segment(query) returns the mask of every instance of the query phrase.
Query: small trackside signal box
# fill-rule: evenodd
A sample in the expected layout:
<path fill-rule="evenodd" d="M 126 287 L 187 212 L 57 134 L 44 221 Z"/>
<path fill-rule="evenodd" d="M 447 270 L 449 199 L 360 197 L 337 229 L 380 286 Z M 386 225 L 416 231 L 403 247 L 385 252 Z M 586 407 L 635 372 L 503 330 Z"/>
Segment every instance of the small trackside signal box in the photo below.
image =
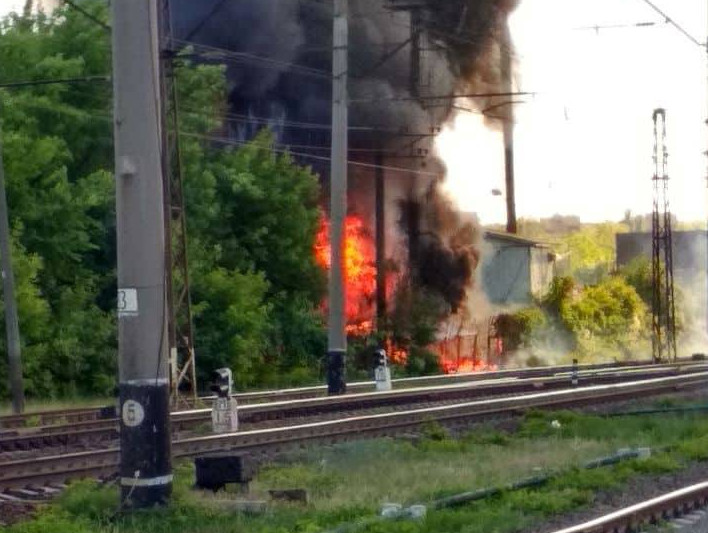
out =
<path fill-rule="evenodd" d="M 386 352 L 382 349 L 378 349 L 374 354 L 374 375 L 376 390 L 379 391 L 388 391 L 392 389 L 390 368 L 388 366 Z"/>
<path fill-rule="evenodd" d="M 226 433 L 238 431 L 238 422 L 237 405 L 236 401 L 232 396 L 233 380 L 232 371 L 227 368 L 221 368 L 212 372 L 210 390 L 216 394 L 212 410 L 212 419 L 213 431 L 216 433 Z"/>

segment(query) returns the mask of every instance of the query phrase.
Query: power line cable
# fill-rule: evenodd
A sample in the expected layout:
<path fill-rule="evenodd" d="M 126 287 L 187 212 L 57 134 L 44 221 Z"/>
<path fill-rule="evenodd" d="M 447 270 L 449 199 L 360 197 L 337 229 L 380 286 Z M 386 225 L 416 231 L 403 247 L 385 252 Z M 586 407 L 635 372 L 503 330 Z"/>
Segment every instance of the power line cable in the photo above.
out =
<path fill-rule="evenodd" d="M 77 4 L 72 0 L 62 0 L 63 3 L 68 6 L 80 13 L 87 18 L 102 28 L 107 31 L 111 31 L 111 26 L 107 23 L 98 18 Z"/>
<path fill-rule="evenodd" d="M 92 75 L 94 76 L 89 76 L 73 78 L 61 78 L 37 80 L 28 80 L 9 82 L 0 82 L 0 88 L 13 88 L 59 84 L 89 83 L 92 82 L 106 82 L 111 80 L 111 76 L 104 76 Z"/>
<path fill-rule="evenodd" d="M 218 53 L 223 54 L 235 61 L 258 61 L 266 63 L 271 63 L 280 67 L 291 67 L 300 74 L 311 75 L 328 79 L 333 79 L 329 72 L 289 62 L 285 62 L 244 52 L 238 52 L 195 42 L 190 40 L 212 16 L 223 6 L 223 2 L 218 2 L 207 16 L 203 18 L 198 27 L 191 31 L 185 39 L 173 39 L 173 42 L 200 48 L 209 53 Z M 425 30 L 430 33 L 439 35 L 446 38 L 473 45 L 481 44 L 481 40 L 466 39 L 462 36 L 478 37 L 484 33 L 457 32 L 453 34 L 451 30 L 438 25 L 420 22 L 416 27 L 407 24 L 389 20 L 390 24 L 408 28 L 414 33 L 419 33 Z M 410 36 L 406 41 L 397 45 L 395 49 L 385 55 L 376 66 L 360 74 L 352 77 L 359 78 L 364 78 L 376 70 L 403 48 L 412 41 Z M 514 49 L 502 42 L 498 42 L 499 46 L 503 49 L 518 56 Z M 447 48 L 434 40 L 431 45 L 442 50 Z M 362 18 L 371 18 L 372 13 L 362 14 Z M 390 15 L 394 12 L 382 11 L 377 13 Z M 319 2 L 309 1 L 322 6 L 326 5 Z"/>
<path fill-rule="evenodd" d="M 440 173 L 416 170 L 399 167 L 372 164 L 349 160 L 348 164 L 361 167 L 375 169 L 377 168 L 397 172 L 435 177 L 439 177 Z M 211 136 L 181 131 L 180 134 L 189 137 L 200 138 L 204 140 L 212 141 L 220 144 L 241 146 L 250 145 L 252 141 L 241 141 L 233 139 L 215 136 Z M 330 157 L 288 150 L 286 145 L 278 145 L 283 148 L 269 147 L 273 152 L 292 155 L 293 156 L 323 161 L 331 161 Z"/>
<path fill-rule="evenodd" d="M 381 67 L 396 55 L 400 51 L 407 45 L 413 41 L 413 35 L 406 40 L 398 45 L 388 52 L 381 57 L 375 64 L 356 76 L 358 78 L 365 78 L 369 76 Z"/>
<path fill-rule="evenodd" d="M 252 145 L 253 140 L 241 140 L 230 138 L 185 131 L 182 130 L 178 133 L 182 136 L 200 139 L 225 145 L 238 146 L 247 146 Z M 357 161 L 349 160 L 348 164 L 365 168 L 377 169 L 377 168 L 395 172 L 405 173 L 433 177 L 439 177 L 440 173 L 405 168 L 386 165 L 379 165 Z M 286 144 L 277 144 L 267 148 L 275 153 L 286 154 L 301 158 L 329 162 L 331 157 L 290 150 Z M 114 118 L 110 115 L 79 110 L 83 118 L 87 118 L 111 123 Z M 65 109 L 58 108 L 53 105 L 44 105 L 39 102 L 23 102 L 23 105 L 45 109 L 64 114 L 74 114 Z M 320 147 L 303 147 L 304 148 L 319 149 Z M 369 152 L 369 149 L 362 149 L 361 152 Z M 113 136 L 107 136 L 106 139 L 111 140 Z M 353 151 L 359 151 L 355 149 Z"/>
<path fill-rule="evenodd" d="M 706 44 L 700 42 L 684 29 L 684 28 L 671 18 L 659 8 L 650 0 L 642 0 L 647 4 L 655 11 L 659 14 L 664 18 L 666 22 L 672 25 L 680 32 L 692 42 L 697 45 L 705 48 Z"/>
<path fill-rule="evenodd" d="M 292 72 L 329 80 L 333 79 L 331 73 L 326 71 L 317 69 L 294 63 L 257 55 L 246 52 L 238 52 L 213 46 L 198 43 L 174 38 L 174 43 L 192 47 L 198 55 L 221 59 L 231 60 L 237 62 L 242 62 L 260 63 L 266 68 L 281 70 L 285 67 L 289 67 Z M 180 50 L 171 50 L 176 53 Z"/>
<path fill-rule="evenodd" d="M 427 95 L 415 97 L 398 97 L 378 98 L 356 99 L 351 99 L 349 103 L 363 103 L 397 101 L 410 101 L 433 100 L 451 100 L 463 98 L 479 98 L 502 97 L 525 96 L 536 96 L 538 92 L 520 91 L 515 92 L 498 92 L 478 93 L 439 95 Z"/>
<path fill-rule="evenodd" d="M 229 123 L 240 123 L 260 125 L 272 127 L 283 127 L 289 129 L 297 129 L 327 132 L 331 131 L 331 124 L 325 123 L 307 122 L 283 120 L 276 118 L 225 112 L 211 115 L 203 109 L 198 109 L 182 106 L 180 112 L 210 120 Z M 396 136 L 423 137 L 431 135 L 431 133 L 417 132 L 410 132 L 402 130 L 389 129 L 373 126 L 350 126 L 349 130 L 355 132 L 371 132 Z M 44 80 L 0 83 L 0 88 L 10 88 L 37 85 L 46 85 L 52 83 L 68 83 L 88 81 L 94 81 L 94 77 L 86 77 L 88 78 Z M 109 81 L 110 77 L 95 77 L 95 81 Z M 83 89 L 79 84 L 75 89 Z"/>
<path fill-rule="evenodd" d="M 613 29 L 641 28 L 650 27 L 654 27 L 661 24 L 670 24 L 665 20 L 663 21 L 647 21 L 624 24 L 613 24 L 582 26 L 572 28 L 573 31 L 578 31 L 591 30 L 599 33 L 600 30 Z"/>
<path fill-rule="evenodd" d="M 222 8 L 226 1 L 227 0 L 219 0 L 199 23 L 195 25 L 191 31 L 185 36 L 185 40 L 189 41 L 197 34 L 201 31 L 201 30 L 212 17 Z"/>
<path fill-rule="evenodd" d="M 289 129 L 299 129 L 328 132 L 331 131 L 331 124 L 292 121 L 269 117 L 263 117 L 252 115 L 247 115 L 232 113 L 222 113 L 218 115 L 207 115 L 204 110 L 199 110 L 183 106 L 180 112 L 186 112 L 194 116 L 201 116 L 207 119 L 211 119 L 220 121 L 237 123 L 260 124 L 265 126 L 282 127 Z M 430 135 L 430 133 L 418 132 L 412 132 L 401 130 L 389 129 L 373 126 L 350 126 L 348 131 L 361 132 L 369 132 L 393 135 L 406 136 L 417 136 L 421 137 Z"/>

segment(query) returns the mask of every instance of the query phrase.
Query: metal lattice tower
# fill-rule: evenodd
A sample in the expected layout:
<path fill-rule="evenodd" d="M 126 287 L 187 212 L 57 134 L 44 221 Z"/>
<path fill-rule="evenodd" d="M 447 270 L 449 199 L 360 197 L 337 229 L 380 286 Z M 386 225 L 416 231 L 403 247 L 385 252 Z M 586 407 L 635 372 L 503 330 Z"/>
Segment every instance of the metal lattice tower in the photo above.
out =
<path fill-rule="evenodd" d="M 165 261 L 166 277 L 166 304 L 168 315 L 168 326 L 170 365 L 170 397 L 173 405 L 196 399 L 196 377 L 194 343 L 188 267 L 186 220 L 182 180 L 181 158 L 179 144 L 178 102 L 174 68 L 175 50 L 173 44 L 170 5 L 169 0 L 160 0 L 160 29 L 162 112 L 162 144 L 164 200 L 166 243 Z"/>
<path fill-rule="evenodd" d="M 671 216 L 668 197 L 668 186 L 669 178 L 667 173 L 668 155 L 666 144 L 666 115 L 664 109 L 658 108 L 653 112 L 654 134 L 654 145 L 653 158 L 655 170 L 652 180 L 653 186 L 652 245 L 652 346 L 654 362 L 676 360 L 676 328 L 674 294 L 673 258 Z"/>

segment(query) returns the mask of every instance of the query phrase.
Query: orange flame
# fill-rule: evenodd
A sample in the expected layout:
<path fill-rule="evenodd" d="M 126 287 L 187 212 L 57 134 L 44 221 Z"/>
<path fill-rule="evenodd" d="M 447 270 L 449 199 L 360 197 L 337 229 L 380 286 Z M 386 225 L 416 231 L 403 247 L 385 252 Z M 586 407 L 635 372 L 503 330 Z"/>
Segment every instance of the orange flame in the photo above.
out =
<path fill-rule="evenodd" d="M 462 335 L 458 334 L 451 338 L 439 341 L 429 348 L 438 356 L 441 368 L 445 374 L 454 373 L 475 372 L 496 370 L 497 366 L 489 361 L 490 354 L 487 354 L 486 361 L 481 352 L 478 342 L 479 338 L 477 334 L 472 334 Z"/>
<path fill-rule="evenodd" d="M 345 240 L 344 265 L 345 287 L 345 310 L 347 321 L 347 333 L 354 335 L 364 335 L 373 331 L 375 311 L 373 303 L 375 298 L 376 286 L 375 247 L 365 227 L 363 220 L 355 215 L 348 215 L 345 220 Z M 315 243 L 315 256 L 319 265 L 328 270 L 331 264 L 329 232 L 330 225 L 328 220 L 323 216 L 321 220 Z"/>
<path fill-rule="evenodd" d="M 363 219 L 356 215 L 348 215 L 345 219 L 345 244 L 344 259 L 346 331 L 348 335 L 365 336 L 374 331 L 375 319 L 376 272 L 375 259 L 375 244 L 365 226 Z M 478 349 L 477 336 L 458 335 L 454 338 L 440 341 L 429 347 L 438 356 L 441 369 L 446 373 L 456 373 L 495 370 L 496 365 L 483 362 Z M 323 214 L 320 220 L 320 224 L 316 237 L 314 250 L 316 261 L 322 268 L 329 270 L 331 262 L 330 233 L 330 223 Z M 387 338 L 383 343 L 390 363 L 402 365 L 408 361 L 408 351 Z M 391 298 L 397 280 L 391 275 L 387 275 L 386 286 L 387 298 Z"/>
<path fill-rule="evenodd" d="M 408 351 L 405 349 L 398 346 L 392 341 L 388 338 L 385 342 L 385 348 L 388 358 L 389 362 L 396 364 L 403 365 L 408 361 Z"/>

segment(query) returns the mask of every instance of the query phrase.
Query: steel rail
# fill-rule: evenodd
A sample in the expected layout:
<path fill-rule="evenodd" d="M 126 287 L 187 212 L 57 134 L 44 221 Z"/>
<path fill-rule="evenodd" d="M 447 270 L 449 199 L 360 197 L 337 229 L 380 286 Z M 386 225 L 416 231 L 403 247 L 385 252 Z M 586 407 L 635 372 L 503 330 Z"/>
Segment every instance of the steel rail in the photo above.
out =
<path fill-rule="evenodd" d="M 519 380 L 511 378 L 468 383 L 460 383 L 434 387 L 420 387 L 373 393 L 364 393 L 333 397 L 314 398 L 246 405 L 239 408 L 239 418 L 242 425 L 251 425 L 269 421 L 308 418 L 330 414 L 341 415 L 352 412 L 376 409 L 464 400 L 468 401 L 474 398 L 514 394 L 544 390 L 554 390 L 570 387 L 571 383 L 567 376 L 560 376 Z M 118 437 L 118 419 L 86 422 L 64 426 L 50 426 L 0 433 L 0 451 L 28 450 L 88 441 L 93 442 L 110 440 Z M 657 367 L 607 372 L 597 372 L 579 373 L 584 385 L 613 383 L 631 380 L 646 379 L 706 370 L 707 364 L 679 367 Z M 172 413 L 172 423 L 175 432 L 185 431 L 210 422 L 212 409 L 197 409 Z"/>
<path fill-rule="evenodd" d="M 560 365 L 532 368 L 503 370 L 405 378 L 393 380 L 394 389 L 406 387 L 461 382 L 472 382 L 506 378 L 524 378 L 548 376 L 572 371 L 572 365 Z M 105 407 L 39 411 L 18 415 L 10 415 L 0 416 L 0 432 L 29 426 L 28 421 L 39 422 L 33 425 L 43 426 L 72 423 L 87 422 L 114 418 L 114 406 L 103 406 Z M 236 393 L 234 397 L 239 403 L 260 402 L 268 400 L 286 400 L 322 396 L 326 395 L 326 386 L 317 386 Z M 634 361 L 578 365 L 578 371 L 608 371 L 628 368 L 662 368 L 696 363 L 687 360 L 676 363 L 658 365 L 645 361 Z M 349 393 L 369 392 L 375 390 L 373 381 L 348 383 Z M 199 399 L 203 401 L 212 401 L 215 396 L 206 396 Z"/>
<path fill-rule="evenodd" d="M 708 482 L 701 482 L 645 501 L 583 523 L 556 531 L 553 533 L 619 533 L 636 531 L 638 526 L 649 523 L 656 523 L 664 519 L 676 517 L 690 510 L 706 506 L 708 502 Z"/>
<path fill-rule="evenodd" d="M 522 368 L 477 372 L 457 373 L 403 378 L 399 378 L 392 381 L 394 389 L 399 388 L 420 385 L 429 386 L 454 382 L 469 382 L 508 378 L 521 378 L 540 377 L 564 373 L 570 373 L 573 369 L 573 365 L 557 365 L 529 368 Z M 243 392 L 235 395 L 236 400 L 250 400 L 257 401 L 284 396 L 288 399 L 304 398 L 327 394 L 327 385 L 318 385 L 307 387 L 260 391 Z M 632 361 L 605 363 L 583 364 L 577 366 L 578 372 L 594 370 L 598 371 L 628 368 L 657 367 L 666 367 L 698 363 L 695 361 L 684 360 L 676 363 L 656 364 L 649 361 Z M 347 386 L 349 393 L 369 392 L 374 390 L 374 381 L 351 382 Z M 215 396 L 204 396 L 199 399 L 205 401 L 213 400 Z"/>
<path fill-rule="evenodd" d="M 519 415 L 530 409 L 555 409 L 626 400 L 704 387 L 708 378 L 708 371 L 696 374 L 659 378 L 627 383 L 581 387 L 576 389 L 527 394 L 513 397 L 482 400 L 452 405 L 354 417 L 330 421 L 175 440 L 172 447 L 173 456 L 177 458 L 191 457 L 210 452 L 228 450 L 240 453 L 258 455 L 272 455 L 290 449 L 316 443 L 322 444 L 415 432 L 432 420 L 451 427 L 498 418 Z M 110 449 L 0 463 L 0 491 L 69 480 L 83 477 L 112 475 L 116 471 L 119 458 L 119 449 Z"/>

